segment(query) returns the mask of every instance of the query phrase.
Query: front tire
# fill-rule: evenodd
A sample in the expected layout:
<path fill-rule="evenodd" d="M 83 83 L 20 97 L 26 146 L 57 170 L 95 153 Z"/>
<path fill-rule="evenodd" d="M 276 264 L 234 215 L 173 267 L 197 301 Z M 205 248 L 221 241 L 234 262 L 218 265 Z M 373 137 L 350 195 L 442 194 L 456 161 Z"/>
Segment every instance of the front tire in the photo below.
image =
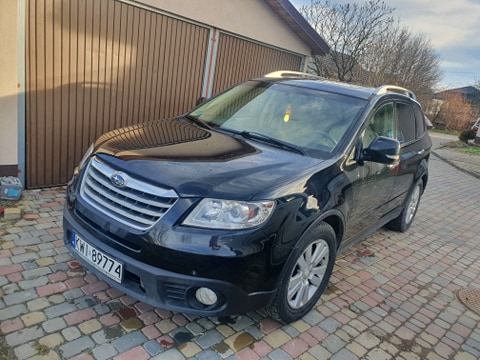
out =
<path fill-rule="evenodd" d="M 280 280 L 278 292 L 272 304 L 267 308 L 267 312 L 273 317 L 287 323 L 295 321 L 301 318 L 313 308 L 326 288 L 334 267 L 336 252 L 336 238 L 335 233 L 332 227 L 326 223 L 323 222 L 316 226 L 300 240 L 287 262 Z"/>
<path fill-rule="evenodd" d="M 414 185 L 411 191 L 407 200 L 404 208 L 398 217 L 394 219 L 387 224 L 387 228 L 395 231 L 404 232 L 409 228 L 412 223 L 417 211 L 423 191 L 423 183 L 421 179 Z"/>

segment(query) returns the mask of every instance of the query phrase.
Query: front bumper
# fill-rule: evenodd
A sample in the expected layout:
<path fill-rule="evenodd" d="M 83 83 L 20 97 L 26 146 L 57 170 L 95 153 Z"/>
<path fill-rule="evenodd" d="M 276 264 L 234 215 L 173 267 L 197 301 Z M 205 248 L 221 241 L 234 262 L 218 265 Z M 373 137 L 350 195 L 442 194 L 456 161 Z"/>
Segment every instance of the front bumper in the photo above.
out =
<path fill-rule="evenodd" d="M 80 221 L 76 217 L 67 207 L 64 212 L 64 239 L 65 245 L 72 255 L 77 258 L 80 263 L 108 284 L 141 301 L 166 310 L 202 316 L 225 316 L 243 313 L 268 306 L 275 295 L 275 290 L 265 291 L 247 292 L 240 286 L 227 281 L 177 273 L 144 263 L 124 253 L 109 245 L 107 241 L 98 241 L 97 235 Z M 72 248 L 72 236 L 73 232 L 106 254 L 124 263 L 124 274 L 122 283 L 118 283 L 106 276 L 78 255 Z M 219 296 L 216 304 L 209 306 L 204 305 L 198 302 L 195 297 L 195 291 L 202 286 L 213 290 Z M 107 236 L 102 232 L 102 238 Z M 204 259 L 208 262 L 208 256 Z"/>

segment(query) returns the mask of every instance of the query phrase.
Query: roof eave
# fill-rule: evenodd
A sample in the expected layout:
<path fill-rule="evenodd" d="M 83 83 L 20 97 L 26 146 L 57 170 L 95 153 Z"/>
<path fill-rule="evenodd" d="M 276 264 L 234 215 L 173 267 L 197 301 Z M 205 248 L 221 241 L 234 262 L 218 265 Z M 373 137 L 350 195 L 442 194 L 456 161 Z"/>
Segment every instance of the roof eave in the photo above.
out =
<path fill-rule="evenodd" d="M 311 49 L 312 55 L 326 55 L 330 49 L 326 42 L 323 39 L 311 26 L 292 4 L 287 0 L 264 0 L 278 15 L 299 37 Z"/>

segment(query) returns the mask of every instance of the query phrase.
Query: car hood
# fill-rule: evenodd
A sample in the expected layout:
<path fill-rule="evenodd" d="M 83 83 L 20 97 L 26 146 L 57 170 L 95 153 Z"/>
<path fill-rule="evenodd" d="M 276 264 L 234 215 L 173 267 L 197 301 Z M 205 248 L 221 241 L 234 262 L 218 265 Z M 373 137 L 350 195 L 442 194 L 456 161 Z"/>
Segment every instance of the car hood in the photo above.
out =
<path fill-rule="evenodd" d="M 237 199 L 250 199 L 275 187 L 302 177 L 308 168 L 318 165 L 322 160 L 301 155 L 258 143 L 237 138 L 178 119 L 166 119 L 115 130 L 101 136 L 95 144 L 95 153 L 114 168 L 144 181 L 164 187 L 173 188 L 181 197 L 211 197 Z"/>

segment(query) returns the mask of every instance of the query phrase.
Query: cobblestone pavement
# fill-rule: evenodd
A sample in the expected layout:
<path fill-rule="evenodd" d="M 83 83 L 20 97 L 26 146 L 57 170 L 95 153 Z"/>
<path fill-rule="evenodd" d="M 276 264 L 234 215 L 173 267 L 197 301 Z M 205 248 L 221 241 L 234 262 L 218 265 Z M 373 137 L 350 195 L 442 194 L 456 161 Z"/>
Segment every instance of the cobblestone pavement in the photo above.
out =
<path fill-rule="evenodd" d="M 0 220 L 0 359 L 166 359 L 170 360 L 191 358 L 196 359 L 342 359 L 456 359 L 467 360 L 480 358 L 480 315 L 466 308 L 456 297 L 457 290 L 468 288 L 480 288 L 480 237 L 478 233 L 480 214 L 480 180 L 456 169 L 433 156 L 430 165 L 431 177 L 415 221 L 410 230 L 402 234 L 383 229 L 339 256 L 329 288 L 315 308 L 303 319 L 289 325 L 282 325 L 259 311 L 228 319 L 196 318 L 157 309 L 126 296 L 85 271 L 68 253 L 63 245 L 61 223 L 64 188 L 24 191 L 21 203 L 24 213 L 20 220 Z"/>

